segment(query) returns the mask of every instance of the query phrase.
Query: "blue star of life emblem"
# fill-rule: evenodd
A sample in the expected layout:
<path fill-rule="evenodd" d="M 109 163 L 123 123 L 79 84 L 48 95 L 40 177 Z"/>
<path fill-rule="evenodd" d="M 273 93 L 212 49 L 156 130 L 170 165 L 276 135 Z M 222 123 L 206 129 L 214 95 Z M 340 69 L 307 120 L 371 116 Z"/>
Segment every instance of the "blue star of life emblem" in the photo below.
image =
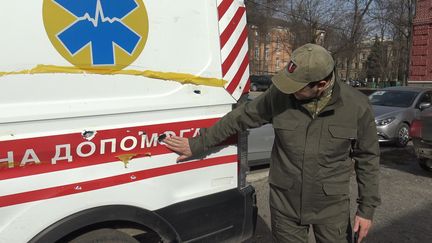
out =
<path fill-rule="evenodd" d="M 53 0 L 59 5 L 77 18 L 77 20 L 57 34 L 57 37 L 72 56 L 79 52 L 85 47 L 89 45 L 91 46 L 92 65 L 115 65 L 115 46 L 119 47 L 131 56 L 142 37 L 139 35 L 122 22 L 122 19 L 135 10 L 139 5 L 133 0 Z"/>

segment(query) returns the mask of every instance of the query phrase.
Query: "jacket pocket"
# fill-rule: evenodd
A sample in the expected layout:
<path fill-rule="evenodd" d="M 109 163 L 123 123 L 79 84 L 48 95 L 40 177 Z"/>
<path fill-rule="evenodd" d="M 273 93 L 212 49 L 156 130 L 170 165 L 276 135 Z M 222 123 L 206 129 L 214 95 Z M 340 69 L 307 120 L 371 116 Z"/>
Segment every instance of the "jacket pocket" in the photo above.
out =
<path fill-rule="evenodd" d="M 357 139 L 357 129 L 353 128 L 336 125 L 329 125 L 327 129 L 323 130 L 323 132 L 320 143 L 320 153 L 322 157 L 320 164 L 325 167 L 335 167 L 339 164 L 336 162 L 343 162 L 347 160 L 349 156 L 352 143 Z"/>
<path fill-rule="evenodd" d="M 329 125 L 329 131 L 333 138 L 338 139 L 350 139 L 348 140 L 356 139 L 357 137 L 357 129 L 353 128 L 344 127 L 333 125 Z"/>
<path fill-rule="evenodd" d="M 299 137 L 304 135 L 304 133 L 299 132 L 299 121 L 291 120 L 279 120 L 273 120 L 273 127 L 275 131 L 275 146 L 279 149 L 283 150 L 290 158 L 295 158 L 300 152 L 299 148 L 301 148 L 300 144 L 303 139 Z"/>
<path fill-rule="evenodd" d="M 349 193 L 349 182 L 345 182 L 347 183 L 342 183 L 332 184 L 334 183 L 323 184 L 323 190 L 325 194 L 325 195 L 329 196 L 342 195 L 348 195 Z"/>

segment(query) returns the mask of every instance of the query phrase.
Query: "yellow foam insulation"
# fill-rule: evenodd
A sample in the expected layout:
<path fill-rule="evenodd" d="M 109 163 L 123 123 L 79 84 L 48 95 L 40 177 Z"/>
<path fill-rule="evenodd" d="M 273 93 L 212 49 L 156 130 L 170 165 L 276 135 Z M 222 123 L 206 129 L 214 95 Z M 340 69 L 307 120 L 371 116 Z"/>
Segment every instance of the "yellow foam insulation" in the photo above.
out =
<path fill-rule="evenodd" d="M 0 76 L 26 74 L 36 74 L 59 73 L 82 74 L 93 73 L 105 75 L 112 75 L 118 74 L 127 75 L 142 76 L 155 79 L 175 81 L 184 84 L 188 83 L 198 85 L 203 85 L 219 87 L 222 87 L 228 82 L 222 79 L 201 77 L 190 74 L 169 72 L 164 72 L 145 70 L 146 71 L 134 70 L 123 70 L 89 69 L 82 69 L 75 67 L 60 66 L 50 65 L 38 65 L 31 69 L 18 71 L 6 72 L 0 72 Z"/>
<path fill-rule="evenodd" d="M 116 156 L 118 159 L 124 163 L 125 168 L 127 168 L 128 164 L 129 164 L 130 160 L 137 156 L 137 154 L 124 154 L 122 155 Z"/>

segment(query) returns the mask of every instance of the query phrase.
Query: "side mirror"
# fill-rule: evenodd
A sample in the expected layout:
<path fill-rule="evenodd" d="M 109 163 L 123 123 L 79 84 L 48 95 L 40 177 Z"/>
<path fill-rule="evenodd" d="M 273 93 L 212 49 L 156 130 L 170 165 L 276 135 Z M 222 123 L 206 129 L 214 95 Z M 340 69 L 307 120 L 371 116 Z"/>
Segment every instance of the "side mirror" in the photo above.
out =
<path fill-rule="evenodd" d="M 420 102 L 419 108 L 421 111 L 428 108 L 432 106 L 432 104 L 428 102 L 422 102 L 421 104 Z"/>

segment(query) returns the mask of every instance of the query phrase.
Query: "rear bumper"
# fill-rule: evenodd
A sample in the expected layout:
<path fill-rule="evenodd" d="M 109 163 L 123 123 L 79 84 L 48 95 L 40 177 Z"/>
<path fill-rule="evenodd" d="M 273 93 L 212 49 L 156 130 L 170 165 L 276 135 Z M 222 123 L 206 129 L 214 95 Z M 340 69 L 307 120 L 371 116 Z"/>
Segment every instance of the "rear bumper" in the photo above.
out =
<path fill-rule="evenodd" d="M 425 158 L 432 159 L 432 142 L 425 142 L 424 140 L 416 138 L 413 138 L 413 143 L 416 155 L 420 158 Z"/>
<path fill-rule="evenodd" d="M 252 186 L 248 186 L 242 189 L 234 189 L 191 200 L 173 205 L 156 211 L 156 213 L 170 223 L 175 230 L 180 242 L 221 242 L 226 241 L 241 242 L 251 237 L 254 233 L 257 217 L 257 211 L 255 190 Z"/>

